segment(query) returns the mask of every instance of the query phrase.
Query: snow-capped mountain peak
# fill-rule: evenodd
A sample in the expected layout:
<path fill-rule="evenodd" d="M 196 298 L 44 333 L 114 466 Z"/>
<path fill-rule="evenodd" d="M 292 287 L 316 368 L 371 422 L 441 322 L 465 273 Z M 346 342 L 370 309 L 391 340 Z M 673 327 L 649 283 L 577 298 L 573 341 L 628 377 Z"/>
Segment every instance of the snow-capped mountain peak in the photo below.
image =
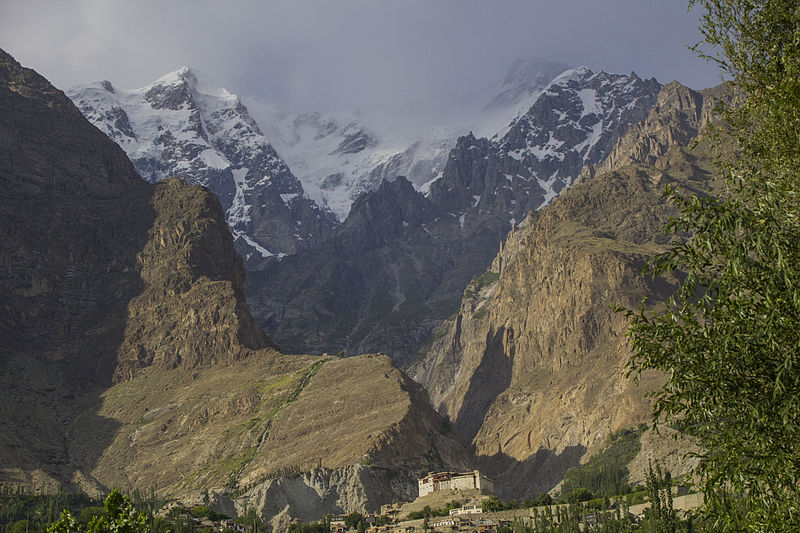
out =
<path fill-rule="evenodd" d="M 204 185 L 216 193 L 225 209 L 229 225 L 245 257 L 257 253 L 263 257 L 295 252 L 322 238 L 334 223 L 331 216 L 322 211 L 306 196 L 302 185 L 263 135 L 244 104 L 233 94 L 204 81 L 202 76 L 189 67 L 182 67 L 139 89 L 122 91 L 106 81 L 73 88 L 67 92 L 84 115 L 124 149 L 144 179 L 153 182 L 172 176 L 178 176 L 190 183 Z"/>
<path fill-rule="evenodd" d="M 174 86 L 187 84 L 194 87 L 198 86 L 198 78 L 194 71 L 188 66 L 182 66 L 174 71 L 167 73 L 149 84 L 135 91 L 144 94 L 155 87 L 164 86 Z"/>
<path fill-rule="evenodd" d="M 450 149 L 455 147 L 457 138 L 472 130 L 479 136 L 490 136 L 498 132 L 504 133 L 514 119 L 528 110 L 534 97 L 554 78 L 566 69 L 567 65 L 534 58 L 516 61 L 506 76 L 472 95 L 452 114 L 441 119 L 441 123 L 435 126 L 406 128 L 370 117 L 343 113 L 336 115 L 293 112 L 277 105 L 248 98 L 245 102 L 266 136 L 300 179 L 307 194 L 320 205 L 334 212 L 339 220 L 345 220 L 354 200 L 363 193 L 374 190 L 385 180 L 405 176 L 420 190 L 426 191 L 430 183 L 442 174 Z"/>
<path fill-rule="evenodd" d="M 593 71 L 586 67 L 578 67 L 561 73 L 536 94 L 530 108 L 518 115 L 504 131 L 489 140 L 468 135 L 461 138 L 450 155 L 442 177 L 429 185 L 429 196 L 460 220 L 462 229 L 473 223 L 482 223 L 486 213 L 505 212 L 509 221 L 520 221 L 531 209 L 541 209 L 578 177 L 583 167 L 603 161 L 617 140 L 629 126 L 643 119 L 655 103 L 660 86 L 654 79 L 643 80 L 634 74 L 626 76 Z"/>
<path fill-rule="evenodd" d="M 577 176 L 582 166 L 600 161 L 625 124 L 635 121 L 652 100 L 657 83 L 630 76 L 612 75 L 582 67 L 565 70 L 565 65 L 535 58 L 516 61 L 506 75 L 470 97 L 452 117 L 445 116 L 438 125 L 410 128 L 356 113 L 296 112 L 251 98 L 239 98 L 194 69 L 184 66 L 141 88 L 127 91 L 117 89 L 108 81 L 71 89 L 68 93 L 86 116 L 126 150 L 143 178 L 152 182 L 175 175 L 210 188 L 219 196 L 232 230 L 247 257 L 291 254 L 323 239 L 334 225 L 346 218 L 355 198 L 402 174 L 425 194 L 442 195 L 449 161 L 460 137 L 474 130 L 476 138 L 491 138 L 490 145 L 470 143 L 471 156 L 487 150 L 503 160 L 498 167 L 506 168 L 497 185 L 475 186 L 483 192 L 470 193 L 452 204 L 451 215 L 469 220 L 468 209 L 481 210 L 487 201 L 510 187 L 525 189 L 525 198 L 509 199 L 509 219 L 522 220 L 525 210 L 545 205 Z M 489 184 L 485 169 L 479 174 Z"/>

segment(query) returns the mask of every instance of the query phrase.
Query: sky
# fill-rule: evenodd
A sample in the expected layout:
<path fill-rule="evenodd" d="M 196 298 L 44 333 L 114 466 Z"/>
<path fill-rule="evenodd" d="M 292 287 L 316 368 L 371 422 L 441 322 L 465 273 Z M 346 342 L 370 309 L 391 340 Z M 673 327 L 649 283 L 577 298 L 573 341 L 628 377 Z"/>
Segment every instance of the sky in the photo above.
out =
<path fill-rule="evenodd" d="M 0 46 L 24 65 L 35 69 L 60 88 L 107 79 L 120 89 L 135 89 L 185 65 L 205 73 L 231 92 L 299 110 L 328 112 L 383 109 L 388 112 L 427 115 L 502 77 L 515 59 L 535 56 L 572 65 L 655 78 L 664 84 L 674 79 L 697 89 L 720 83 L 718 70 L 694 56 L 686 47 L 701 39 L 697 27 L 699 12 L 689 12 L 684 0 L 219 0 L 118 0 L 1 0 L 0 5 Z"/>

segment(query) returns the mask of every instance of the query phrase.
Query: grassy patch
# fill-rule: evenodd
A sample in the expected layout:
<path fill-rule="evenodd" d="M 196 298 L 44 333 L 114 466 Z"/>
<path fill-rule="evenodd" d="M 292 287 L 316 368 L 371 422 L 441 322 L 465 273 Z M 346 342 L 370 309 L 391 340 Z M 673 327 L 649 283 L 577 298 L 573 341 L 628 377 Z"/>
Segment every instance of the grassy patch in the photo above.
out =
<path fill-rule="evenodd" d="M 275 381 L 269 382 L 264 382 L 257 384 L 256 389 L 258 393 L 262 398 L 266 398 L 274 394 L 274 393 L 290 386 L 297 380 L 297 374 L 289 374 Z"/>
<path fill-rule="evenodd" d="M 264 395 L 272 396 L 274 392 L 283 389 L 294 383 L 294 387 L 283 395 L 264 415 L 258 416 L 226 429 L 224 435 L 228 438 L 258 429 L 259 437 L 257 444 L 248 448 L 244 452 L 222 462 L 215 470 L 217 474 L 227 474 L 226 488 L 236 489 L 240 477 L 247 465 L 255 458 L 257 453 L 268 436 L 274 417 L 282 410 L 296 400 L 323 364 L 330 359 L 325 358 L 315 362 L 309 366 L 293 374 L 282 378 L 276 381 L 259 385 L 259 391 Z"/>
<path fill-rule="evenodd" d="M 250 431 L 256 427 L 260 423 L 262 419 L 261 417 L 254 417 L 246 421 L 235 425 L 228 428 L 224 431 L 223 435 L 227 438 L 244 433 Z"/>
<path fill-rule="evenodd" d="M 499 280 L 500 274 L 492 271 L 487 271 L 472 281 L 476 284 L 476 290 L 479 290 L 484 287 L 494 283 Z"/>

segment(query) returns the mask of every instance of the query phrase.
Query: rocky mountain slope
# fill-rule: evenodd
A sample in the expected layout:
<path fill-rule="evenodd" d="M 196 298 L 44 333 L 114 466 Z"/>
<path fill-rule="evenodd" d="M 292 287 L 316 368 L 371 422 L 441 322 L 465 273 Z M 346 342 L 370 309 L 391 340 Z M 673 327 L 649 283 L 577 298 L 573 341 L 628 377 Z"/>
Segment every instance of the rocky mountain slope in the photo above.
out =
<path fill-rule="evenodd" d="M 164 497 L 192 498 L 209 488 L 217 505 L 232 510 L 249 504 L 278 529 L 292 516 L 318 520 L 324 513 L 371 509 L 392 499 L 407 498 L 416 487 L 414 476 L 430 468 L 465 468 L 470 457 L 460 439 L 429 406 L 425 391 L 399 371 L 385 355 L 341 359 L 280 355 L 253 322 L 243 298 L 243 267 L 225 223 L 223 207 L 211 191 L 170 178 L 154 185 L 141 180 L 121 149 L 87 121 L 64 94 L 0 50 L 0 140 L 7 149 L 0 152 L 2 243 L 0 250 L 0 388 L 4 397 L 0 411 L 6 426 L 0 440 L 0 481 L 53 488 L 62 482 L 91 491 L 156 487 Z"/>
<path fill-rule="evenodd" d="M 224 90 L 207 87 L 192 70 L 184 67 L 138 90 L 118 90 L 108 80 L 71 89 L 68 94 L 86 117 L 126 151 L 140 175 L 148 181 L 156 182 L 169 177 L 179 177 L 189 183 L 206 186 L 218 196 L 239 249 L 247 259 L 293 253 L 323 239 L 335 223 L 334 216 L 322 210 L 306 196 L 302 185 L 267 140 L 238 97 Z"/>
<path fill-rule="evenodd" d="M 509 230 L 531 212 L 547 204 L 579 175 L 584 166 L 602 162 L 629 126 L 645 118 L 661 86 L 655 81 L 579 68 L 563 73 L 536 95 L 532 107 L 513 121 L 505 134 L 490 140 L 469 135 L 460 138 L 449 155 L 441 177 L 430 184 L 427 196 L 415 190 L 408 181 L 400 178 L 362 196 L 353 205 L 348 217 L 327 241 L 250 276 L 247 285 L 248 300 L 260 325 L 281 345 L 291 350 L 316 353 L 329 350 L 355 353 L 383 350 L 401 363 L 413 355 L 438 323 L 457 309 L 461 293 L 469 280 L 486 268 Z"/>
<path fill-rule="evenodd" d="M 584 180 L 564 193 L 536 217 L 530 217 L 510 234 L 488 271 L 467 285 L 458 313 L 446 321 L 408 369 L 412 376 L 426 387 L 436 408 L 451 419 L 464 436 L 470 439 L 483 467 L 494 476 L 500 491 L 519 497 L 552 488 L 570 466 L 598 449 L 610 432 L 648 420 L 651 412 L 643 392 L 661 382 L 659 375 L 646 375 L 638 388 L 626 375 L 625 365 L 630 355 L 625 336 L 627 325 L 624 315 L 612 311 L 613 304 L 635 308 L 643 297 L 662 301 L 674 288 L 673 281 L 653 281 L 641 276 L 643 265 L 669 242 L 661 229 L 671 212 L 660 195 L 665 184 L 677 184 L 689 191 L 702 192 L 709 186 L 709 158 L 705 144 L 692 148 L 708 117 L 714 99 L 673 82 L 663 87 L 646 120 L 630 128 L 611 151 L 613 158 L 583 172 Z"/>

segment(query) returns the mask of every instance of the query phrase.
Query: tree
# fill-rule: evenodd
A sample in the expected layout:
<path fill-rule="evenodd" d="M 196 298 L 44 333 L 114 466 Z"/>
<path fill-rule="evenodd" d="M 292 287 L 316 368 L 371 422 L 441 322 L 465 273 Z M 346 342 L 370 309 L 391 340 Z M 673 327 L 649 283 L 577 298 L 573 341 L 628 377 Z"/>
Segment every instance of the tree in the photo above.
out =
<path fill-rule="evenodd" d="M 345 516 L 345 526 L 349 529 L 354 529 L 357 527 L 358 523 L 362 522 L 363 518 L 362 514 L 356 511 L 355 511 Z"/>
<path fill-rule="evenodd" d="M 680 208 L 680 215 L 667 226 L 670 231 L 692 234 L 688 241 L 676 245 L 650 263 L 653 276 L 679 270 L 687 277 L 662 311 L 643 307 L 628 314 L 632 321 L 629 333 L 634 353 L 629 366 L 635 374 L 654 368 L 668 373 L 668 383 L 655 394 L 654 418 L 678 424 L 699 440 L 704 449 L 699 470 L 706 499 L 706 521 L 718 530 L 800 531 L 800 251 L 800 175 L 800 8 L 796 0 L 690 0 L 690 7 L 703 7 L 700 29 L 705 39 L 694 48 L 702 57 L 718 63 L 740 101 L 720 112 L 724 124 L 715 131 L 719 168 L 725 185 L 721 193 L 684 198 L 676 189 L 665 192 Z"/>
<path fill-rule="evenodd" d="M 152 530 L 147 523 L 147 516 L 145 512 L 137 512 L 128 498 L 121 494 L 117 488 L 109 494 L 104 503 L 104 513 L 93 516 L 85 530 L 80 525 L 68 510 L 63 510 L 60 519 L 47 527 L 48 533 L 104 533 L 111 531 L 121 533 L 148 533 Z"/>
<path fill-rule="evenodd" d="M 28 533 L 29 530 L 31 530 L 31 523 L 26 519 L 17 521 L 12 525 L 10 529 L 10 533 Z"/>
<path fill-rule="evenodd" d="M 678 518 L 673 506 L 671 473 L 667 470 L 663 472 L 659 463 L 654 470 L 651 462 L 648 469 L 647 480 L 647 486 L 650 503 L 650 507 L 645 511 L 647 520 L 654 533 L 675 533 L 678 529 Z"/>

